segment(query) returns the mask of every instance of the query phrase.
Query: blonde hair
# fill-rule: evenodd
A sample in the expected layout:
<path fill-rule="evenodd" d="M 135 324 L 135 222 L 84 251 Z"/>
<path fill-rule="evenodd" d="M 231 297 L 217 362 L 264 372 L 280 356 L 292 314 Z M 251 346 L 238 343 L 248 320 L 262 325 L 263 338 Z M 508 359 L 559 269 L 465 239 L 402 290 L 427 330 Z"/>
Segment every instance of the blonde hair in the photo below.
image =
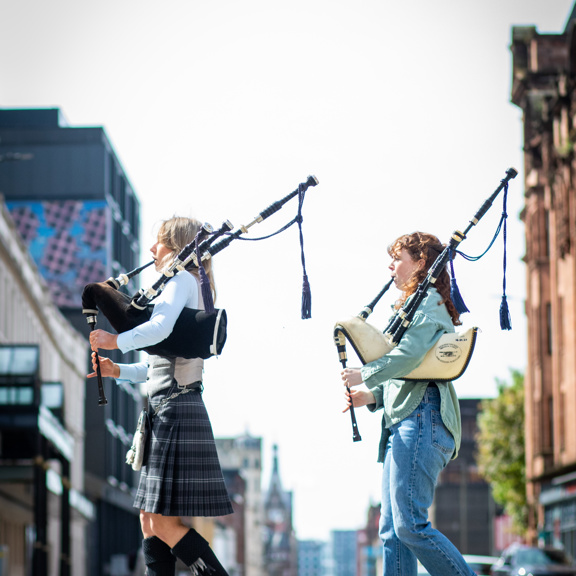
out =
<path fill-rule="evenodd" d="M 158 241 L 171 251 L 172 253 L 167 262 L 162 262 L 163 267 L 170 264 L 175 257 L 181 252 L 183 248 L 195 239 L 196 235 L 202 227 L 202 223 L 193 218 L 181 217 L 175 216 L 161 222 L 157 237 Z M 216 298 L 216 289 L 212 265 L 212 258 L 203 261 L 203 266 L 209 279 L 214 302 Z M 189 271 L 197 278 L 199 278 L 198 268 L 194 268 Z"/>

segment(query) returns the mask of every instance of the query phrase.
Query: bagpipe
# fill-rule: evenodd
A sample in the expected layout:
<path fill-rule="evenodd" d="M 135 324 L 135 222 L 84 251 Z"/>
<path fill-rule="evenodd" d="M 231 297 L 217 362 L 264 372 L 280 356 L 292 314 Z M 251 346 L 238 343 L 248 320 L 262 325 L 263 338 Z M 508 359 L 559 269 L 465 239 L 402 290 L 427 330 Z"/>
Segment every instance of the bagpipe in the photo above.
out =
<path fill-rule="evenodd" d="M 454 231 L 449 242 L 430 268 L 424 280 L 420 283 L 415 292 L 392 317 L 383 332 L 366 321 L 375 306 L 392 284 L 392 279 L 388 282 L 374 299 L 356 316 L 337 322 L 334 328 L 334 339 L 342 368 L 346 368 L 347 360 L 346 343 L 348 339 L 363 365 L 371 362 L 387 354 L 397 346 L 429 291 L 449 262 L 451 267 L 451 299 L 460 314 L 468 311 L 461 297 L 455 281 L 452 263 L 453 258 L 458 253 L 468 260 L 477 260 L 487 253 L 502 229 L 504 233 L 504 269 L 503 294 L 500 309 L 500 323 L 502 329 L 511 329 L 509 314 L 506 298 L 506 206 L 508 182 L 516 177 L 517 171 L 513 168 L 509 168 L 497 188 L 476 213 L 463 232 Z M 475 345 L 478 328 L 474 327 L 462 333 L 444 333 L 436 344 L 427 354 L 417 368 L 401 378 L 409 380 L 419 380 L 443 382 L 455 380 L 463 374 L 469 364 Z M 503 212 L 495 234 L 487 249 L 479 257 L 469 257 L 456 249 L 471 230 L 487 212 L 496 198 L 504 189 Z M 353 405 L 350 408 L 354 443 L 361 440 Z"/>
<path fill-rule="evenodd" d="M 306 190 L 319 184 L 315 176 L 309 176 L 297 189 L 269 206 L 248 224 L 242 225 L 233 232 L 233 225 L 226 220 L 216 232 L 209 224 L 204 224 L 196 236 L 163 271 L 159 279 L 149 289 L 141 289 L 132 297 L 119 290 L 132 278 L 151 265 L 152 261 L 126 274 L 98 283 L 92 283 L 85 286 L 82 296 L 82 311 L 91 329 L 95 329 L 99 311 L 106 317 L 116 332 L 121 333 L 132 329 L 148 321 L 153 313 L 154 299 L 161 294 L 167 282 L 179 271 L 197 269 L 200 280 L 200 288 L 205 310 L 184 308 L 178 318 L 171 333 L 164 341 L 140 350 L 152 354 L 173 358 L 177 357 L 206 359 L 220 354 L 226 342 L 227 330 L 226 310 L 214 308 L 208 279 L 205 274 L 202 263 L 220 252 L 236 239 L 253 241 L 267 239 L 288 229 L 292 224 L 298 223 L 303 273 L 302 318 L 311 318 L 311 299 L 303 249 L 302 220 L 302 207 Z M 259 238 L 247 238 L 241 237 L 254 225 L 263 221 L 278 211 L 290 200 L 298 195 L 298 209 L 296 217 L 272 234 Z M 101 374 L 98 354 L 96 354 L 97 375 L 100 407 L 107 404 Z"/>

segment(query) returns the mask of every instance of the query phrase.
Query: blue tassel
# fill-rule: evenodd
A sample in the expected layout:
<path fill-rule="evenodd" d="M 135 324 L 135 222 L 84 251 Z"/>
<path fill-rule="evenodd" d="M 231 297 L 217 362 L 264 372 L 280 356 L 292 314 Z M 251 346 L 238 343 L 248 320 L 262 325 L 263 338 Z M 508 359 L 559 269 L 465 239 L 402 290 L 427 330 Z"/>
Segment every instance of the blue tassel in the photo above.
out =
<path fill-rule="evenodd" d="M 311 319 L 311 291 L 307 275 L 304 273 L 303 280 L 302 298 L 301 319 Z"/>
<path fill-rule="evenodd" d="M 454 251 L 450 249 L 450 264 L 451 280 L 450 297 L 459 315 L 460 314 L 470 312 L 463 300 L 458 287 L 455 277 L 454 269 L 453 264 L 453 259 L 455 255 Z"/>
<path fill-rule="evenodd" d="M 500 308 L 500 325 L 502 330 L 511 330 L 512 328 L 511 323 L 511 319 L 506 296 L 505 293 L 502 297 Z"/>
<path fill-rule="evenodd" d="M 456 309 L 459 314 L 470 312 L 463 300 L 461 295 L 455 278 L 451 278 L 451 282 L 450 297 Z"/>
<path fill-rule="evenodd" d="M 506 294 L 507 249 L 507 202 L 508 184 L 506 181 L 504 186 L 503 207 L 501 218 L 496 231 L 488 247 L 483 253 L 478 256 L 469 256 L 461 252 L 455 251 L 469 261 L 476 261 L 483 257 L 489 250 L 496 240 L 500 232 L 503 231 L 503 282 L 502 280 L 503 292 L 499 315 L 500 313 L 500 325 L 502 330 L 512 330 L 511 319 L 508 306 Z M 452 278 L 451 283 L 451 297 L 457 310 L 461 313 L 468 311 L 463 303 L 459 294 L 455 283 L 452 263 L 453 251 L 450 255 L 451 274 Z M 460 302 L 464 306 L 463 311 L 460 311 Z"/>

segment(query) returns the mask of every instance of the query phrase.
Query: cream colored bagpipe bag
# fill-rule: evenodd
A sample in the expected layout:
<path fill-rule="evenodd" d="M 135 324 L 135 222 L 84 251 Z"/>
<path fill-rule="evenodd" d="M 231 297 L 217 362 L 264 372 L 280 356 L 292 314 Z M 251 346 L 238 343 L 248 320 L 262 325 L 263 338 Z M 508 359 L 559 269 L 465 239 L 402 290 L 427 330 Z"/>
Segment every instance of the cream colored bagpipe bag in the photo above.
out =
<path fill-rule="evenodd" d="M 429 350 L 424 359 L 418 367 L 402 378 L 404 379 L 434 381 L 438 382 L 455 380 L 463 374 L 469 364 L 474 348 L 478 330 L 476 326 L 462 332 L 447 333 L 442 336 L 433 348 Z M 357 315 L 335 325 L 335 340 L 339 338 L 338 332 L 348 340 L 364 365 L 380 358 L 390 352 L 394 348 L 389 337 Z M 342 345 L 342 341 L 336 343 Z"/>

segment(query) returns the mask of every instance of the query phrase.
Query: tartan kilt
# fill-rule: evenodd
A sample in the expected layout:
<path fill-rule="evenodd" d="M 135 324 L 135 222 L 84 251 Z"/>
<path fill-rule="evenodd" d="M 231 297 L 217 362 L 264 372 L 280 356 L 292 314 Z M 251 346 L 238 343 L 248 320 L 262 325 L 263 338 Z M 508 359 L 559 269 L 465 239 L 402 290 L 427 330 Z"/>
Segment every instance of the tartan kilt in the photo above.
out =
<path fill-rule="evenodd" d="M 153 418 L 147 462 L 141 470 L 140 481 L 133 505 L 138 509 L 167 516 L 220 516 L 233 513 L 232 507 L 221 469 L 209 417 L 202 398 L 201 389 L 194 389 L 168 401 Z M 180 389 L 175 385 L 161 390 L 150 398 L 151 407 L 156 407 L 162 399 Z"/>

